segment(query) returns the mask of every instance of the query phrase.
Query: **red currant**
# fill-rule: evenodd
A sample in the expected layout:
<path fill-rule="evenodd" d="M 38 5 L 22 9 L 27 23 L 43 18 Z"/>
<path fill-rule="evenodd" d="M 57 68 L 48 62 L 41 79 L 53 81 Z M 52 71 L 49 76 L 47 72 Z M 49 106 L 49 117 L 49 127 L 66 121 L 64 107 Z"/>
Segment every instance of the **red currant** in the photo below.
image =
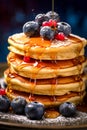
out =
<path fill-rule="evenodd" d="M 56 33 L 55 37 L 57 40 L 61 40 L 61 41 L 65 40 L 65 36 L 64 33 L 61 32 L 57 34 Z"/>
<path fill-rule="evenodd" d="M 57 22 L 54 20 L 50 19 L 49 22 L 49 26 L 54 27 L 58 26 L 57 25 Z"/>
<path fill-rule="evenodd" d="M 42 24 L 42 26 L 49 26 L 49 22 L 48 21 L 44 21 Z"/>
<path fill-rule="evenodd" d="M 30 57 L 28 56 L 24 56 L 23 61 L 29 63 L 30 59 Z"/>
<path fill-rule="evenodd" d="M 6 93 L 5 89 L 1 88 L 0 89 L 0 95 L 5 95 Z"/>

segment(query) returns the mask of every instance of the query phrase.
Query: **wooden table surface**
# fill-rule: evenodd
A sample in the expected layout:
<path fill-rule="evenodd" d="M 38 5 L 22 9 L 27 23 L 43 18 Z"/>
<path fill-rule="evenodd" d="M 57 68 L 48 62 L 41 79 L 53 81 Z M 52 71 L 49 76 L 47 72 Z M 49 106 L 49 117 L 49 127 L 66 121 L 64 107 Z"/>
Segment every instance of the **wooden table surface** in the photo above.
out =
<path fill-rule="evenodd" d="M 3 74 L 7 67 L 7 63 L 0 63 L 0 78 L 3 77 Z"/>

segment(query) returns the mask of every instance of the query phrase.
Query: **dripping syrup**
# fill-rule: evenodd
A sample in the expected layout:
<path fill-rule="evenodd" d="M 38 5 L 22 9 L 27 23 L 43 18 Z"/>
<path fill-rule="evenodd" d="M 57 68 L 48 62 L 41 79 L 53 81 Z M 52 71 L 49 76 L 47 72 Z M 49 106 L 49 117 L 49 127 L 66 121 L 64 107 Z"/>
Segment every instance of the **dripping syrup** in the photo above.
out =
<path fill-rule="evenodd" d="M 44 115 L 45 118 L 56 118 L 61 114 L 58 112 L 59 111 L 53 108 L 49 108 L 51 109 L 46 109 Z"/>

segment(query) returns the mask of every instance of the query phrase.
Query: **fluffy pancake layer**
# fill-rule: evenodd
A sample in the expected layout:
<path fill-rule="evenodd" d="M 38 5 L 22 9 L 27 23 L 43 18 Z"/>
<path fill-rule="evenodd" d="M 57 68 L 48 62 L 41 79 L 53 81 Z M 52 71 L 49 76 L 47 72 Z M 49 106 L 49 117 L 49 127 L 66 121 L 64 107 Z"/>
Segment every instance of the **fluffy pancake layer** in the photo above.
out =
<path fill-rule="evenodd" d="M 21 34 L 15 34 L 9 37 L 8 40 L 8 41 L 10 45 L 9 50 L 15 53 L 22 55 L 26 55 L 31 57 L 32 58 L 42 60 L 63 60 L 72 59 L 79 56 L 84 55 L 84 48 L 86 45 L 86 40 L 83 38 L 81 38 L 75 35 L 71 34 L 63 41 L 57 40 L 49 41 L 51 40 L 45 40 L 40 37 L 31 38 L 27 37 L 24 33 L 19 33 Z"/>
<path fill-rule="evenodd" d="M 62 95 L 67 94 L 71 92 L 80 92 L 85 91 L 85 87 L 86 75 L 83 74 L 79 76 L 78 75 L 74 76 L 64 77 L 60 77 L 52 79 L 42 79 L 34 80 L 27 78 L 25 78 L 13 73 L 13 74 L 8 71 L 10 70 L 6 70 L 4 74 L 5 75 L 5 79 L 8 85 L 8 89 L 9 88 L 13 90 L 16 90 L 28 93 L 36 94 L 41 95 Z"/>
<path fill-rule="evenodd" d="M 81 103 L 81 102 L 83 99 L 85 95 L 85 92 L 80 93 L 72 92 L 70 94 L 66 94 L 61 96 L 54 96 L 40 95 L 33 95 L 31 94 L 18 91 L 12 90 L 7 89 L 6 94 L 7 92 L 7 96 L 11 99 L 13 99 L 17 96 L 23 96 L 27 101 L 28 102 L 34 101 L 43 103 L 45 106 L 46 107 L 54 107 L 59 105 L 63 103 L 64 102 L 72 102 L 76 104 Z"/>
<path fill-rule="evenodd" d="M 23 60 L 23 56 L 21 56 L 17 54 L 10 52 L 7 58 L 7 60 L 10 66 L 10 72 L 12 72 L 13 74 L 13 72 L 18 74 L 24 77 L 35 79 L 39 79 L 54 78 L 58 76 L 66 76 L 77 75 L 83 73 L 84 67 L 86 66 L 87 62 L 84 56 L 80 56 L 74 59 L 68 60 L 63 60 L 51 61 L 43 60 L 45 61 L 36 60 L 31 58 L 29 62 L 29 63 L 24 62 Z"/>

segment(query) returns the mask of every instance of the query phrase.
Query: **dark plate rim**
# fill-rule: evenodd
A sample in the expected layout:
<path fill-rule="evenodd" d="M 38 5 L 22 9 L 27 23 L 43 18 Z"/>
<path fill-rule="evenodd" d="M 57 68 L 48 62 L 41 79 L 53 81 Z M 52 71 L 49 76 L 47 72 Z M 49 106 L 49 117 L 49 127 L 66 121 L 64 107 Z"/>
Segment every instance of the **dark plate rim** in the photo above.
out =
<path fill-rule="evenodd" d="M 28 124 L 17 123 L 13 122 L 5 121 L 0 120 L 0 128 L 1 126 L 1 125 L 5 127 L 9 127 L 22 128 L 22 129 L 25 128 L 29 128 L 38 129 L 36 128 L 41 129 L 62 129 L 60 130 L 65 129 L 74 129 L 81 128 L 82 129 L 87 128 L 87 124 L 74 126 L 60 126 L 54 125 L 56 124 L 49 126 L 51 125 L 45 125 L 33 124 L 29 125 L 31 124 L 28 125 Z"/>

